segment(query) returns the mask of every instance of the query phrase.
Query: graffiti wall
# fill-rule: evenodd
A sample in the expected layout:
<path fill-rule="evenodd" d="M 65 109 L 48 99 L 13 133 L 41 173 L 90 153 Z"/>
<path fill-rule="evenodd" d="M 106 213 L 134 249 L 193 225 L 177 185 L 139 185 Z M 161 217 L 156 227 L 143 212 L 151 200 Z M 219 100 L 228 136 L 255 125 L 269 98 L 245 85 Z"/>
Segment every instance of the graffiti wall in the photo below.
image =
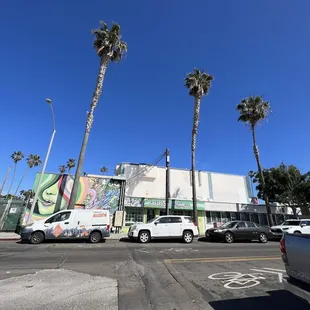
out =
<path fill-rule="evenodd" d="M 118 208 L 120 199 L 121 187 L 121 181 L 108 178 L 81 177 L 78 192 L 76 204 L 76 208 L 89 209 L 100 209 L 109 210 L 112 215 Z M 70 175 L 48 174 L 44 174 L 35 208 L 33 214 L 33 220 L 41 220 L 61 210 L 67 209 L 69 203 L 71 190 L 73 185 L 74 177 Z M 36 190 L 39 180 L 41 174 L 37 174 L 34 186 L 34 190 Z M 24 222 L 27 222 L 29 214 L 29 208 L 26 211 Z"/>

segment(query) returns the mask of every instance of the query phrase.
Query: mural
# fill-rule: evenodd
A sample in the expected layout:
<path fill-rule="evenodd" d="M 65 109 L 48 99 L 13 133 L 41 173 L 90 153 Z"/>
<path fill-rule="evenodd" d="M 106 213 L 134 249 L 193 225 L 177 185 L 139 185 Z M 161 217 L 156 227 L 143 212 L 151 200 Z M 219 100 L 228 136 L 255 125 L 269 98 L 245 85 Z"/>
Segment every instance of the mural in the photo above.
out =
<path fill-rule="evenodd" d="M 81 177 L 78 192 L 76 204 L 76 208 L 89 209 L 100 209 L 109 210 L 112 215 L 118 208 L 120 197 L 121 181 L 108 178 Z M 33 214 L 33 220 L 40 220 L 46 218 L 54 213 L 68 208 L 71 190 L 73 186 L 74 176 L 69 175 L 49 174 L 44 174 L 39 193 L 38 198 Z M 41 175 L 37 174 L 34 186 L 34 190 L 36 189 Z M 27 209 L 25 215 L 24 222 L 27 222 L 29 214 L 29 209 Z"/>

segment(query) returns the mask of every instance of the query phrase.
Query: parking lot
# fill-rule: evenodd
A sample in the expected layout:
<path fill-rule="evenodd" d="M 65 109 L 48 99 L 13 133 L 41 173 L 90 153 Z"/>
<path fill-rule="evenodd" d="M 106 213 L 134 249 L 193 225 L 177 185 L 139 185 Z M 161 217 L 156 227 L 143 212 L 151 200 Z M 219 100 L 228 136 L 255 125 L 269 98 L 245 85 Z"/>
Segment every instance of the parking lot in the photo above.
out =
<path fill-rule="evenodd" d="M 42 270 L 66 270 L 78 272 L 71 277 L 81 274 L 93 277 L 105 277 L 106 281 L 116 281 L 118 293 L 110 296 L 116 300 L 117 309 L 214 309 L 218 310 L 229 309 L 236 307 L 247 307 L 252 310 L 268 306 L 268 309 L 278 308 L 282 310 L 296 307 L 300 310 L 307 309 L 307 304 L 283 290 L 282 277 L 286 274 L 281 260 L 278 242 L 269 242 L 265 244 L 253 242 L 228 244 L 206 242 L 202 239 L 191 244 L 186 244 L 179 242 L 152 242 L 148 244 L 138 244 L 125 238 L 121 240 L 108 240 L 104 243 L 96 244 L 82 243 L 46 243 L 36 246 L 11 242 L 0 242 L 0 300 L 4 300 L 1 294 L 1 287 L 8 284 L 12 285 L 20 280 L 20 276 L 30 273 L 34 274 L 32 287 L 28 289 L 28 295 L 35 288 L 37 292 L 42 284 L 42 278 L 36 282 L 36 272 Z M 56 282 L 56 289 L 61 289 L 62 284 Z M 50 284 L 46 294 L 53 291 Z M 10 309 L 8 304 L 4 309 Z"/>

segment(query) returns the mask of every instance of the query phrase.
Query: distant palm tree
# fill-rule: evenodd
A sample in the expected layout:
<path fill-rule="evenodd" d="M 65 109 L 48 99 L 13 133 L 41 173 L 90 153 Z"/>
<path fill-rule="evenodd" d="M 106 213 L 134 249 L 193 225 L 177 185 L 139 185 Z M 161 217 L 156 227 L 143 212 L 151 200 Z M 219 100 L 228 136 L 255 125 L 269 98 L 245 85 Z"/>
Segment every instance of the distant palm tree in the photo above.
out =
<path fill-rule="evenodd" d="M 200 115 L 200 108 L 201 100 L 208 92 L 211 86 L 211 81 L 213 80 L 213 76 L 206 73 L 195 68 L 191 73 L 187 74 L 185 81 L 185 85 L 189 90 L 189 95 L 194 97 L 195 105 L 194 103 L 193 124 L 192 132 L 191 155 L 191 160 L 192 190 L 193 208 L 194 218 L 194 222 L 198 223 L 197 199 L 196 194 L 195 166 L 195 161 L 196 141 L 198 130 L 199 121 Z"/>
<path fill-rule="evenodd" d="M 65 173 L 67 169 L 68 168 L 64 165 L 60 165 L 59 167 L 59 171 L 61 175 Z"/>
<path fill-rule="evenodd" d="M 75 167 L 76 165 L 76 160 L 71 158 L 69 158 L 67 162 L 66 167 L 68 170 L 68 174 L 70 173 L 71 169 Z"/>
<path fill-rule="evenodd" d="M 14 194 L 14 196 L 16 196 L 22 182 L 29 170 L 30 169 L 34 167 L 37 167 L 42 164 L 42 162 L 40 156 L 36 154 L 30 154 L 27 158 L 26 160 L 28 165 L 28 168 L 26 170 L 19 183 Z"/>
<path fill-rule="evenodd" d="M 83 175 L 84 177 L 87 176 L 87 172 L 83 172 Z"/>
<path fill-rule="evenodd" d="M 34 193 L 30 188 L 29 190 L 25 191 L 27 190 L 22 190 L 20 191 L 20 195 L 23 199 L 24 201 L 28 201 L 27 200 L 34 197 Z"/>
<path fill-rule="evenodd" d="M 24 154 L 20 151 L 16 151 L 10 156 L 14 163 L 14 167 L 12 180 L 10 186 L 8 190 L 7 195 L 8 197 L 10 194 L 11 188 L 12 188 L 16 173 L 16 170 L 18 162 L 22 160 L 24 158 Z"/>
<path fill-rule="evenodd" d="M 117 24 L 113 24 L 110 29 L 105 22 L 101 21 L 99 28 L 92 31 L 94 37 L 94 47 L 100 59 L 100 65 L 95 90 L 93 94 L 90 110 L 87 114 L 87 121 L 83 140 L 79 156 L 78 164 L 75 175 L 74 182 L 71 193 L 68 209 L 74 209 L 83 165 L 86 151 L 87 144 L 94 117 L 94 112 L 101 96 L 104 78 L 108 66 L 110 62 L 119 62 L 123 57 L 127 50 L 127 45 L 121 38 L 120 26 Z"/>
<path fill-rule="evenodd" d="M 264 190 L 265 188 L 265 181 L 261 164 L 260 159 L 258 147 L 256 141 L 255 129 L 257 125 L 261 124 L 263 120 L 267 119 L 268 115 L 271 110 L 270 104 L 268 101 L 264 101 L 262 97 L 256 96 L 251 96 L 244 99 L 236 106 L 237 110 L 240 114 L 238 121 L 242 122 L 249 126 L 252 133 L 253 145 L 253 149 L 258 169 L 259 178 L 261 185 L 265 202 L 266 208 L 269 227 L 273 225 L 273 220 L 269 200 Z"/>
<path fill-rule="evenodd" d="M 104 174 L 108 172 L 108 168 L 104 166 L 101 168 L 100 167 L 100 171 L 103 175 Z"/>
<path fill-rule="evenodd" d="M 256 173 L 252 170 L 250 170 L 248 174 L 249 177 L 251 181 L 251 185 L 252 195 L 254 195 L 253 184 L 253 178 L 255 177 Z"/>

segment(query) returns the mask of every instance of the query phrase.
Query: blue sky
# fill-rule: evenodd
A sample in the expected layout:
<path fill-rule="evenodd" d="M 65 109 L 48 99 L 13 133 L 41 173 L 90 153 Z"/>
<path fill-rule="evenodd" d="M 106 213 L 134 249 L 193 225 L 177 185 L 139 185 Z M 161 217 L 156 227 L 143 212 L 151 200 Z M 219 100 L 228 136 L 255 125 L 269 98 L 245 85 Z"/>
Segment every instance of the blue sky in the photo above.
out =
<path fill-rule="evenodd" d="M 169 146 L 171 154 L 171 167 L 190 168 L 190 153 L 193 101 L 184 87 L 184 76 L 196 66 L 215 76 L 208 96 L 203 99 L 197 145 L 197 169 L 242 174 L 256 168 L 254 159 L 250 132 L 245 126 L 237 122 L 238 115 L 235 108 L 242 98 L 249 95 L 263 95 L 272 105 L 273 113 L 264 125 L 256 131 L 263 167 L 270 167 L 283 162 L 296 165 L 305 172 L 310 170 L 308 134 L 310 130 L 309 118 L 310 108 L 308 100 L 310 61 L 310 1 L 300 0 L 295 3 L 287 0 L 189 1 L 182 0 L 134 1 L 121 0 L 116 3 L 112 1 L 10 1 L 1 1 L 0 20 L 0 36 L 1 40 L 0 59 L 0 99 L 2 111 L 1 120 L 0 182 L 10 164 L 10 154 L 17 149 L 26 154 L 37 153 L 44 159 L 51 133 L 51 122 L 50 111 L 45 101 L 46 96 L 53 99 L 57 131 L 47 170 L 54 173 L 69 157 L 77 159 L 85 126 L 86 112 L 89 108 L 98 70 L 99 60 L 92 48 L 91 29 L 97 27 L 99 20 L 118 22 L 121 26 L 123 38 L 128 44 L 128 56 L 118 65 L 111 64 L 107 70 L 102 97 L 97 108 L 89 142 L 83 171 L 94 174 L 99 173 L 99 168 L 104 165 L 112 172 L 116 164 L 122 162 L 151 163 Z M 26 189 L 32 187 L 36 170 L 32 170 L 22 186 Z M 18 167 L 16 184 L 27 166 L 24 161 Z"/>

